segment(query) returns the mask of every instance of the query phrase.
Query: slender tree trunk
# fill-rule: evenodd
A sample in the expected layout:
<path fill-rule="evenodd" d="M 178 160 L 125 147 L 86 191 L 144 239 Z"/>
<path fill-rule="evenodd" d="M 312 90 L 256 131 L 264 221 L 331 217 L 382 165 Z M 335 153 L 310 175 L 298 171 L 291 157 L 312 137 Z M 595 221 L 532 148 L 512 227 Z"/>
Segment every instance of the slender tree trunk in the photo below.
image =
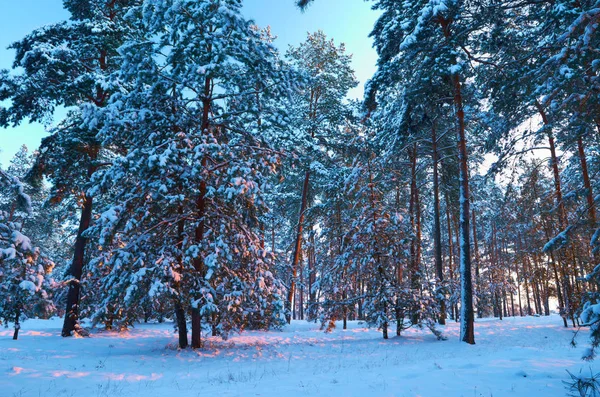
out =
<path fill-rule="evenodd" d="M 419 274 L 421 250 L 421 230 L 420 211 L 419 192 L 417 182 L 417 146 L 414 142 L 412 150 L 409 151 L 409 156 L 411 159 L 411 185 L 410 189 L 411 195 L 409 209 L 411 216 L 411 224 L 414 235 L 411 241 L 411 258 L 410 271 L 411 289 L 415 295 L 419 293 L 420 287 L 420 274 Z M 419 320 L 418 311 L 418 307 L 413 307 L 410 319 L 413 324 L 418 324 Z"/>
<path fill-rule="evenodd" d="M 375 184 L 374 186 L 373 175 L 371 168 L 371 162 L 369 158 L 368 163 L 369 182 L 371 199 L 372 220 L 374 229 L 373 238 L 373 248 L 376 256 L 378 274 L 381 285 L 385 284 L 386 280 L 385 272 L 382 264 L 378 238 L 379 234 L 377 229 L 378 221 L 378 213 L 376 205 Z M 389 324 L 388 319 L 388 306 L 386 301 L 382 301 L 382 310 L 384 314 L 384 321 L 382 325 L 382 329 L 383 339 L 388 339 L 388 328 Z"/>
<path fill-rule="evenodd" d="M 459 220 L 454 215 L 452 218 L 454 226 L 454 231 L 455 241 L 454 245 L 456 249 L 457 253 L 456 254 L 455 261 L 454 276 L 458 279 L 459 283 L 461 278 L 460 269 L 460 259 L 461 255 L 460 248 L 460 236 L 461 236 Z M 454 305 L 455 316 L 454 317 L 456 322 L 460 321 L 459 307 L 458 302 Z M 461 297 L 462 295 L 462 288 L 461 290 Z M 458 272 L 456 271 L 458 268 Z"/>
<path fill-rule="evenodd" d="M 563 231 L 567 224 L 566 213 L 563 200 L 562 193 L 559 167 L 558 164 L 558 158 L 556 154 L 555 142 L 551 131 L 549 129 L 548 134 L 548 139 L 551 156 L 551 164 L 554 180 L 556 202 L 559 212 L 559 227 L 560 231 Z M 572 299 L 570 294 L 571 289 L 568 277 L 568 269 L 563 265 L 561 265 L 559 270 L 563 283 L 564 301 L 565 305 L 564 308 L 566 315 L 573 318 L 573 314 L 571 311 L 570 303 Z M 550 124 L 547 115 L 541 105 L 536 101 L 536 106 L 542 118 L 544 125 L 548 128 L 550 128 Z M 567 326 L 566 319 L 565 320 L 565 326 Z M 557 290 L 559 287 L 557 284 Z M 559 257 L 561 257 L 559 252 Z"/>
<path fill-rule="evenodd" d="M 196 202 L 197 224 L 194 233 L 194 237 L 196 244 L 200 246 L 203 245 L 206 226 L 206 206 L 207 182 L 204 175 L 199 184 L 199 190 Z M 212 105 L 212 79 L 207 77 L 204 83 L 204 98 L 202 99 L 203 109 L 201 127 L 201 134 L 208 133 L 210 126 L 210 113 Z M 200 307 L 191 307 L 191 326 L 192 330 L 191 341 L 191 347 L 194 349 L 202 347 L 201 336 L 201 322 Z M 204 278 L 206 270 L 204 264 L 204 259 L 201 252 L 198 257 L 193 259 L 193 266 L 199 277 Z M 207 166 L 207 160 L 204 156 L 201 160 L 202 169 L 205 170 Z"/>
<path fill-rule="evenodd" d="M 540 274 L 541 270 L 538 261 L 538 257 L 534 254 L 531 259 L 525 258 L 525 263 L 528 265 L 529 269 L 535 268 L 535 270 L 531 271 L 532 276 L 531 279 L 531 285 L 533 296 L 534 305 L 536 309 L 536 313 L 541 314 L 542 312 L 542 293 L 546 298 L 547 294 L 547 291 L 543 283 L 540 283 Z M 549 272 L 546 272 L 544 278 L 547 278 Z"/>
<path fill-rule="evenodd" d="M 536 284 L 538 287 L 539 293 L 542 294 L 543 292 L 543 300 L 544 314 L 549 317 L 550 313 L 550 308 L 549 304 L 550 294 L 549 290 L 550 278 L 547 271 L 544 272 L 545 277 L 536 277 Z M 535 262 L 536 269 L 536 273 L 540 273 L 542 267 L 541 260 L 538 256 L 534 256 L 533 258 Z"/>
<path fill-rule="evenodd" d="M 453 241 L 452 229 L 448 199 L 447 194 L 445 198 L 446 204 L 446 215 L 448 238 L 448 267 L 450 279 L 451 283 L 454 281 L 454 277 L 453 266 L 454 268 L 453 259 L 454 252 Z M 456 320 L 454 313 L 454 309 L 452 304 L 451 311 L 451 319 Z"/>
<path fill-rule="evenodd" d="M 515 283 L 517 290 L 518 298 L 519 314 L 522 318 L 524 316 L 523 312 L 521 294 L 519 275 L 518 263 L 516 260 L 514 264 L 515 268 Z M 514 308 L 513 310 L 513 316 L 514 314 Z"/>
<path fill-rule="evenodd" d="M 178 291 L 179 296 L 175 297 L 174 302 L 175 313 L 178 333 L 178 343 L 180 349 L 186 349 L 188 346 L 188 337 L 186 315 L 181 298 L 181 290 L 180 281 L 176 281 L 174 285 L 176 291 Z M 179 215 L 179 219 L 177 223 L 177 247 L 179 251 L 178 256 L 179 272 L 183 274 L 183 251 L 184 247 L 183 245 L 185 237 L 184 235 L 185 229 L 185 220 L 183 216 L 183 209 L 181 206 L 178 210 Z"/>
<path fill-rule="evenodd" d="M 558 203 L 561 209 L 559 215 L 561 227 L 562 230 L 562 220 L 563 216 L 562 206 L 562 196 L 560 188 L 560 180 L 558 170 L 558 164 L 555 151 L 554 140 L 550 134 L 549 136 L 549 141 L 552 160 L 552 165 L 554 177 L 556 197 Z M 562 267 L 556 263 L 553 252 L 549 252 L 551 267 L 553 272 L 559 304 L 563 310 L 566 306 L 566 300 L 561 291 L 562 285 L 560 281 L 558 267 Z M 539 103 L 535 103 L 542 118 L 545 125 L 549 123 L 546 115 Z M 546 240 L 550 241 L 550 226 L 545 223 L 543 225 Z M 564 327 L 568 327 L 566 317 L 563 316 Z M 539 198 L 539 196 L 534 186 L 534 195 Z"/>
<path fill-rule="evenodd" d="M 581 136 L 578 139 L 578 151 L 581 165 L 582 175 L 586 192 L 586 196 L 588 207 L 588 219 L 590 231 L 592 232 L 596 229 L 597 225 L 595 205 L 594 197 L 589 175 L 583 140 Z M 598 264 L 599 255 L 592 249 L 590 249 L 590 255 L 593 260 L 593 265 Z M 582 273 L 593 271 L 593 266 L 589 266 L 586 270 L 582 269 Z"/>
<path fill-rule="evenodd" d="M 588 206 L 588 217 L 590 225 L 592 229 L 596 227 L 596 217 L 595 204 L 594 199 L 593 192 L 588 171 L 587 163 L 583 141 L 580 136 L 578 139 L 578 150 L 581 166 L 582 173 Z"/>
<path fill-rule="evenodd" d="M 348 309 L 346 304 L 344 304 L 343 309 L 342 307 L 343 315 L 343 329 L 346 330 L 347 328 L 348 313 Z M 342 298 L 344 302 L 346 302 L 347 298 L 347 293 L 345 290 L 342 295 Z"/>
<path fill-rule="evenodd" d="M 411 232 L 412 234 L 410 242 L 410 259 L 408 268 L 411 288 L 414 286 L 416 274 L 415 265 L 417 261 L 416 256 L 416 244 L 417 246 L 416 237 L 416 218 L 415 201 L 416 179 L 416 156 L 414 152 L 415 147 L 407 149 L 410 162 L 411 177 L 410 188 L 409 212 Z"/>
<path fill-rule="evenodd" d="M 297 229 L 291 266 L 291 277 L 286 304 L 287 308 L 286 321 L 291 324 L 293 310 L 293 302 L 295 294 L 297 273 L 302 245 L 303 224 L 308 203 L 308 195 L 310 179 L 310 169 L 305 170 L 305 176 L 302 189 L 301 205 L 298 220 Z M 317 107 L 320 96 L 319 88 L 313 88 L 310 93 L 309 110 L 308 118 L 311 124 L 310 129 L 310 135 L 314 140 L 316 127 L 313 123 L 315 122 L 317 115 Z"/>
<path fill-rule="evenodd" d="M 357 310 L 358 320 L 362 320 L 364 319 L 363 310 L 363 299 L 359 299 L 358 302 L 358 306 Z M 364 291 L 363 282 L 359 280 L 358 283 L 359 291 L 359 295 L 362 295 L 363 291 Z"/>
<path fill-rule="evenodd" d="M 451 78 L 454 96 L 453 100 L 455 109 L 457 128 L 459 172 L 460 192 L 460 255 L 461 297 L 461 330 L 460 337 L 462 341 L 471 344 L 475 344 L 474 329 L 473 288 L 471 270 L 470 239 L 470 204 L 468 158 L 463 100 L 461 79 L 459 73 L 452 73 Z M 438 21 L 445 38 L 449 41 L 452 35 L 451 25 L 453 21 L 439 16 Z"/>
<path fill-rule="evenodd" d="M 432 145 L 433 167 L 433 181 L 434 203 L 434 254 L 436 274 L 438 287 L 437 291 L 440 308 L 440 316 L 438 320 L 440 325 L 445 325 L 446 321 L 446 311 L 445 292 L 442 288 L 444 281 L 441 233 L 440 206 L 438 166 L 439 161 L 437 149 L 437 135 L 435 121 L 432 126 Z"/>
<path fill-rule="evenodd" d="M 530 295 L 529 284 L 529 280 L 531 276 L 531 274 L 527 271 L 526 264 L 526 259 L 524 256 L 523 261 L 523 270 L 525 277 L 524 276 L 525 291 L 527 307 L 527 315 L 532 315 L 531 306 Z"/>
<path fill-rule="evenodd" d="M 475 344 L 474 329 L 473 292 L 471 269 L 470 240 L 469 236 L 470 232 L 469 222 L 470 216 L 470 202 L 469 183 L 468 158 L 464 117 L 460 78 L 458 74 L 453 74 L 454 90 L 454 100 L 458 122 L 459 169 L 460 193 L 460 263 L 461 285 L 461 340 L 470 344 Z"/>
<path fill-rule="evenodd" d="M 314 318 L 316 313 L 314 305 L 316 304 L 316 295 L 314 289 L 314 285 L 316 281 L 316 274 L 314 252 L 314 246 L 315 242 L 314 238 L 314 234 L 311 233 L 310 238 L 311 243 L 307 253 L 308 265 L 308 292 L 309 302 L 308 319 L 311 320 Z"/>
<path fill-rule="evenodd" d="M 299 294 L 299 318 L 300 320 L 304 320 L 304 270 L 303 272 L 304 267 L 301 263 L 301 265 L 299 268 L 300 273 L 299 278 L 300 283 Z M 306 256 L 308 255 L 303 255 Z"/>
<path fill-rule="evenodd" d="M 275 240 L 276 235 L 275 230 L 275 216 L 273 215 L 272 225 L 271 236 L 271 241 L 272 253 L 275 254 L 276 252 L 276 244 Z"/>
<path fill-rule="evenodd" d="M 287 322 L 291 324 L 291 317 L 293 309 L 293 300 L 295 292 L 297 274 L 302 244 L 303 224 L 304 224 L 305 212 L 307 208 L 309 184 L 310 180 L 310 171 L 306 170 L 302 191 L 301 205 L 300 209 L 294 248 L 294 252 L 291 265 L 291 276 L 290 285 L 288 290 L 287 303 Z"/>
<path fill-rule="evenodd" d="M 472 211 L 473 244 L 475 263 L 475 277 L 476 283 L 474 288 L 476 292 L 475 294 L 478 298 L 477 299 L 477 312 L 478 318 L 483 318 L 483 311 L 482 306 L 480 300 L 480 285 L 480 255 L 479 251 L 477 230 L 476 223 L 476 213 L 474 208 Z"/>

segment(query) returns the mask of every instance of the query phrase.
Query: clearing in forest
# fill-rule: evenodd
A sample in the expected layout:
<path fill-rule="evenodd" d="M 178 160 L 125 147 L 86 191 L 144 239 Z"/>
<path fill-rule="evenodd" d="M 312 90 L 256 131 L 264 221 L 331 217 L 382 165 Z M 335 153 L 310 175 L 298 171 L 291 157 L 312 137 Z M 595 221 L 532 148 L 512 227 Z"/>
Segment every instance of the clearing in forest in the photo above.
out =
<path fill-rule="evenodd" d="M 569 379 L 567 372 L 589 374 L 596 364 L 582 361 L 580 357 L 588 342 L 588 330 L 580 332 L 578 348 L 569 347 L 574 330 L 563 328 L 561 318 L 555 315 L 548 317 L 533 317 L 478 320 L 476 324 L 476 345 L 472 346 L 458 341 L 458 324 L 452 323 L 442 328 L 449 340 L 439 341 L 427 331 L 409 330 L 401 337 L 383 340 L 380 333 L 357 322 L 350 322 L 348 331 L 338 328 L 331 333 L 320 332 L 318 324 L 296 321 L 282 331 L 246 332 L 224 341 L 220 338 L 208 338 L 205 349 L 180 351 L 176 349 L 177 338 L 172 323 L 144 324 L 124 333 L 94 332 L 90 338 L 60 338 L 61 319 L 25 321 L 19 341 L 13 341 L 11 329 L 0 331 L 0 395 L 9 397 L 80 396 L 219 396 L 464 396 L 564 396 L 566 392 L 563 381 Z"/>

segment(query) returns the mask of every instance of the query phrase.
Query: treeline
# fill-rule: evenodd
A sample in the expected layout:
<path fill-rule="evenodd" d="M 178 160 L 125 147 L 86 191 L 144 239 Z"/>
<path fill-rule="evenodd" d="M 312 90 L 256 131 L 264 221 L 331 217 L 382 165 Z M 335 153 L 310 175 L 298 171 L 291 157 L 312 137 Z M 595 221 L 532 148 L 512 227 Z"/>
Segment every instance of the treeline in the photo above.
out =
<path fill-rule="evenodd" d="M 81 317 L 110 329 L 124 329 L 139 321 L 175 319 L 181 349 L 188 346 L 188 327 L 191 323 L 191 347 L 202 347 L 202 332 L 224 336 L 246 329 L 277 328 L 294 318 L 321 322 L 329 330 L 337 320 L 363 320 L 387 334 L 392 327 L 398 335 L 409 326 L 426 327 L 443 339 L 435 324 L 461 320 L 461 340 L 474 344 L 474 317 L 548 315 L 557 304 L 565 326 L 591 325 L 596 336 L 597 252 L 599 235 L 596 214 L 600 120 L 599 2 L 595 1 L 374 1 L 380 16 L 371 34 L 379 56 L 377 72 L 367 84 L 364 102 L 347 101 L 348 91 L 357 85 L 349 53 L 319 31 L 282 55 L 274 47 L 272 34 L 242 17 L 240 0 L 172 1 L 71 0 L 64 3 L 72 19 L 37 30 L 12 46 L 20 73 L 1 72 L 0 98 L 10 105 L 0 109 L 0 122 L 5 126 L 48 119 L 61 106 L 69 112 L 31 157 L 23 150 L 0 176 L 6 188 L 0 196 L 0 264 L 4 270 L 0 276 L 3 322 L 18 324 L 24 316 L 65 314 L 63 336 L 86 331 L 79 326 Z"/>

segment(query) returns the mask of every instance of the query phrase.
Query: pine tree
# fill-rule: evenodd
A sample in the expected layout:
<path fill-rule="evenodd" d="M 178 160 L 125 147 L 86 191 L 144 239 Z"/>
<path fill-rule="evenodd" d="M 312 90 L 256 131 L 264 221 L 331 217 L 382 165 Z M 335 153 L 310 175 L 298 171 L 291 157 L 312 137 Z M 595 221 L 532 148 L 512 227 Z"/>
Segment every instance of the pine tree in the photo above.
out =
<path fill-rule="evenodd" d="M 53 263 L 41 255 L 39 248 L 35 247 L 27 236 L 23 234 L 23 224 L 27 217 L 33 214 L 30 197 L 25 193 L 25 187 L 17 177 L 9 175 L 6 171 L 0 169 L 0 186 L 2 190 L 10 199 L 11 204 L 9 211 L 0 209 L 0 303 L 0 317 L 7 327 L 10 322 L 14 323 L 14 328 L 13 340 L 18 339 L 21 321 L 34 314 L 36 307 L 38 312 L 45 312 L 52 311 L 52 303 L 49 291 L 52 281 L 47 278 L 53 267 Z"/>
<path fill-rule="evenodd" d="M 94 231 L 106 253 L 97 259 L 97 269 L 105 269 L 97 277 L 105 293 L 95 316 L 101 318 L 119 313 L 118 321 L 125 326 L 136 320 L 144 306 L 155 308 L 167 298 L 175 309 L 181 348 L 187 347 L 186 312 L 191 311 L 192 334 L 191 347 L 201 347 L 201 320 L 211 327 L 213 335 L 227 336 L 248 326 L 265 327 L 280 325 L 283 313 L 282 285 L 270 269 L 273 258 L 263 241 L 261 220 L 268 210 L 262 193 L 268 188 L 268 178 L 280 162 L 279 153 L 271 147 L 271 141 L 288 122 L 280 100 L 287 100 L 290 72 L 279 59 L 267 31 L 261 31 L 240 15 L 241 2 L 236 0 L 186 1 L 148 2 L 130 12 L 131 18 L 142 23 L 140 36 L 132 36 L 121 49 L 123 67 L 115 77 L 125 90 L 112 98 L 110 104 L 99 116 L 105 126 L 100 133 L 106 144 L 123 144 L 132 150 L 117 159 L 97 184 L 97 189 L 114 195 L 114 203 L 105 209 Z"/>
<path fill-rule="evenodd" d="M 350 66 L 351 58 L 346 52 L 344 44 L 336 46 L 333 40 L 327 39 L 322 30 L 308 35 L 307 40 L 298 46 L 289 49 L 287 56 L 292 66 L 304 76 L 306 81 L 302 88 L 293 97 L 293 125 L 300 135 L 291 141 L 298 157 L 297 161 L 299 169 L 304 171 L 301 177 L 301 195 L 297 221 L 294 222 L 295 230 L 293 249 L 290 267 L 291 272 L 287 299 L 287 307 L 289 311 L 287 319 L 289 324 L 292 317 L 292 306 L 295 294 L 302 247 L 306 216 L 315 193 L 311 191 L 311 178 L 319 177 L 320 170 L 326 169 L 327 151 L 334 144 L 347 109 L 344 100 L 349 90 L 357 85 L 354 73 Z"/>
<path fill-rule="evenodd" d="M 80 283 L 82 279 L 88 239 L 84 234 L 91 224 L 94 198 L 88 192 L 92 175 L 106 163 L 107 149 L 97 139 L 98 126 L 91 122 L 83 128 L 83 114 L 105 106 L 113 90 L 107 83 L 108 75 L 117 68 L 117 49 L 128 26 L 124 25 L 122 18 L 130 6 L 140 1 L 88 0 L 64 0 L 64 6 L 71 14 L 70 20 L 40 28 L 11 46 L 16 52 L 14 67 L 24 68 L 24 74 L 11 75 L 5 71 L 1 75 L 3 89 L 0 93 L 0 99 L 10 99 L 10 108 L 0 108 L 0 126 L 15 125 L 26 119 L 33 121 L 43 121 L 51 117 L 58 106 L 73 108 L 59 126 L 51 131 L 51 135 L 43 140 L 39 155 L 36 160 L 36 174 L 39 179 L 43 174 L 51 180 L 53 189 L 53 201 L 58 202 L 67 199 L 77 202 L 81 209 L 78 232 L 73 251 L 73 258 L 69 272 L 70 276 L 65 319 L 62 335 L 67 337 L 79 329 Z"/>
<path fill-rule="evenodd" d="M 477 32 L 482 31 L 487 23 L 487 10 L 482 3 L 455 1 L 426 1 L 404 2 L 392 0 L 383 0 L 376 3 L 374 7 L 383 11 L 372 33 L 379 54 L 378 71 L 371 84 L 374 91 L 381 90 L 378 97 L 385 103 L 378 105 L 386 109 L 388 100 L 407 98 L 418 103 L 432 84 L 440 96 L 437 100 L 446 105 L 448 111 L 453 112 L 457 138 L 460 199 L 460 237 L 461 319 L 461 340 L 474 344 L 472 285 L 470 243 L 470 200 L 466 124 L 469 115 L 465 115 L 465 104 L 469 87 L 464 85 L 472 71 L 469 61 L 477 51 Z M 403 85 L 404 95 L 390 97 L 385 94 L 399 84 Z"/>

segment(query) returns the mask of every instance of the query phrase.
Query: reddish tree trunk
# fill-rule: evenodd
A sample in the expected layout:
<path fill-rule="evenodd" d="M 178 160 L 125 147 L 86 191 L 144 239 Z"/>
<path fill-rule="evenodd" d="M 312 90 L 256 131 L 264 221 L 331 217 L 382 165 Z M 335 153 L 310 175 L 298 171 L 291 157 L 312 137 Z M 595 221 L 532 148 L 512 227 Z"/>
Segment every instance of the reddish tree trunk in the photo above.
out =
<path fill-rule="evenodd" d="M 72 336 L 78 325 L 80 294 L 80 285 L 83 273 L 85 254 L 85 250 L 88 238 L 84 237 L 84 233 L 90 226 L 92 218 L 92 214 L 93 198 L 86 194 L 84 194 L 77 237 L 76 238 L 73 259 L 69 271 L 69 273 L 72 278 L 69 282 L 67 297 L 67 303 L 63 326 L 61 334 L 64 337 Z M 88 170 L 88 175 L 90 178 L 95 170 L 95 166 L 90 166 Z"/>
<path fill-rule="evenodd" d="M 302 244 L 303 225 L 305 216 L 305 212 L 307 208 L 309 184 L 310 178 L 310 171 L 306 170 L 302 191 L 301 205 L 300 209 L 295 242 L 294 247 L 294 252 L 291 265 L 291 276 L 290 285 L 288 290 L 287 303 L 287 322 L 291 324 L 292 314 L 292 308 L 299 262 Z"/>

